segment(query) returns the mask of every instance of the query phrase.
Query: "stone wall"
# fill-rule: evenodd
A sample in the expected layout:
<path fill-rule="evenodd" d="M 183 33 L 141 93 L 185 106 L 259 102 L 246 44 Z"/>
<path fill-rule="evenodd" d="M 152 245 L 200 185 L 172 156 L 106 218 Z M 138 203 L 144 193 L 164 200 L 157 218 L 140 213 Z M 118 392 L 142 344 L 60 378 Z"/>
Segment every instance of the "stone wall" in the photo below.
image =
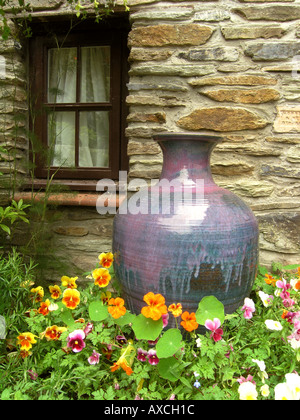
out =
<path fill-rule="evenodd" d="M 216 147 L 212 157 L 212 170 L 215 180 L 219 185 L 232 190 L 251 206 L 258 218 L 260 229 L 260 263 L 268 265 L 273 261 L 291 264 L 300 262 L 300 108 L 297 104 L 300 96 L 300 77 L 297 73 L 297 63 L 300 69 L 300 8 L 300 2 L 296 1 L 218 1 L 163 1 L 140 4 L 131 7 L 132 30 L 129 36 L 130 56 L 130 77 L 128 103 L 130 107 L 127 132 L 129 140 L 128 152 L 130 156 L 130 176 L 151 178 L 159 176 L 161 168 L 161 154 L 151 137 L 156 133 L 166 131 L 182 131 L 193 132 L 210 130 L 224 136 L 224 142 Z"/>
<path fill-rule="evenodd" d="M 129 0 L 131 28 L 128 41 L 130 49 L 130 65 L 127 102 L 129 109 L 127 130 L 130 180 L 137 177 L 148 180 L 159 177 L 162 163 L 162 153 L 152 138 L 158 132 L 185 132 L 211 131 L 224 136 L 224 141 L 216 147 L 212 157 L 212 169 L 215 180 L 219 185 L 232 190 L 251 206 L 258 218 L 260 229 L 260 264 L 269 265 L 274 261 L 290 264 L 300 263 L 300 106 L 298 102 L 300 95 L 300 77 L 297 72 L 300 61 L 300 1 L 287 0 L 277 1 L 249 0 L 179 1 Z M 24 115 L 27 105 L 26 76 L 26 56 L 12 40 L 0 45 L 0 56 L 6 60 L 5 77 L 0 72 L 0 144 L 8 145 L 12 152 L 0 161 L 0 170 L 10 180 L 15 172 L 24 176 L 26 170 L 27 148 Z M 74 208 L 64 206 L 56 209 L 58 219 L 49 225 L 53 241 L 67 245 L 65 259 L 81 270 L 88 270 L 92 261 L 97 260 L 98 253 L 109 249 L 111 240 L 112 217 L 104 218 L 97 214 L 96 209 L 83 207 Z M 32 14 L 44 18 L 48 16 L 69 14 L 69 10 L 63 1 L 40 2 L 32 1 L 33 7 Z M 7 201 L 8 194 L 1 177 L 0 196 L 2 204 Z M 119 0 L 116 12 L 123 9 Z M 99 231 L 95 232 L 94 223 L 99 225 Z M 15 123 L 16 115 L 18 128 L 16 133 Z"/>

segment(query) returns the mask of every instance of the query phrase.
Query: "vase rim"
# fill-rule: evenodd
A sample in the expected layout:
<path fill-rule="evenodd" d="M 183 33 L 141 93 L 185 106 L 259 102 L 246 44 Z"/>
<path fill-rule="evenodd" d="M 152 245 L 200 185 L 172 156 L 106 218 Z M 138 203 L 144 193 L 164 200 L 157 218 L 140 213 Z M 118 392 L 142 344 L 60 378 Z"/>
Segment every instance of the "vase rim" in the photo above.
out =
<path fill-rule="evenodd" d="M 204 132 L 194 133 L 193 133 L 171 132 L 167 132 L 169 133 L 158 133 L 153 136 L 154 141 L 161 141 L 174 140 L 172 141 L 181 140 L 195 140 L 211 142 L 219 142 L 223 141 L 223 137 L 221 136 L 210 134 Z"/>

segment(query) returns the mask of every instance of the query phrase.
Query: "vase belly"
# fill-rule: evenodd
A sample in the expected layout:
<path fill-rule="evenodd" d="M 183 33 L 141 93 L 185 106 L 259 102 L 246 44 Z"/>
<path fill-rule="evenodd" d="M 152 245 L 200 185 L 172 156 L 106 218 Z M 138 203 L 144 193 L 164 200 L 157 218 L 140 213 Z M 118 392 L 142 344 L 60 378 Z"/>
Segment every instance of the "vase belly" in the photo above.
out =
<path fill-rule="evenodd" d="M 114 223 L 114 232 L 113 251 L 116 257 L 115 272 L 122 285 L 127 303 L 132 312 L 138 313 L 145 304 L 142 297 L 150 291 L 162 294 L 166 299 L 167 304 L 180 302 L 186 311 L 196 311 L 200 301 L 204 296 L 213 295 L 223 303 L 227 313 L 231 313 L 243 303 L 243 299 L 250 293 L 256 274 L 258 259 L 258 232 L 257 223 L 252 213 L 239 198 L 225 190 L 219 189 L 207 197 L 201 205 L 194 206 L 192 218 L 190 212 L 173 215 L 155 215 L 149 214 L 129 215 L 116 215 Z"/>
<path fill-rule="evenodd" d="M 258 225 L 255 217 L 250 208 L 238 197 L 230 191 L 217 186 L 212 179 L 209 164 L 209 156 L 214 145 L 213 141 L 201 138 L 199 142 L 192 141 L 174 142 L 168 141 L 161 144 L 164 154 L 164 162 L 162 178 L 170 180 L 184 178 L 190 195 L 181 194 L 183 198 L 175 201 L 176 185 L 173 190 L 170 211 L 164 214 L 163 207 L 164 188 L 159 189 L 159 200 L 155 207 L 149 205 L 153 192 L 157 193 L 157 186 L 149 187 L 141 200 L 141 207 L 148 206 L 148 211 L 136 214 L 126 213 L 120 208 L 114 219 L 113 250 L 115 258 L 114 264 L 115 274 L 122 287 L 127 308 L 138 315 L 145 304 L 142 297 L 149 292 L 160 293 L 165 297 L 167 306 L 173 303 L 181 303 L 184 311 L 195 312 L 202 297 L 213 295 L 223 303 L 226 313 L 232 313 L 243 304 L 244 298 L 250 294 L 256 275 L 258 263 Z M 128 206 L 125 201 L 121 206 Z M 198 184 L 199 179 L 204 182 Z"/>

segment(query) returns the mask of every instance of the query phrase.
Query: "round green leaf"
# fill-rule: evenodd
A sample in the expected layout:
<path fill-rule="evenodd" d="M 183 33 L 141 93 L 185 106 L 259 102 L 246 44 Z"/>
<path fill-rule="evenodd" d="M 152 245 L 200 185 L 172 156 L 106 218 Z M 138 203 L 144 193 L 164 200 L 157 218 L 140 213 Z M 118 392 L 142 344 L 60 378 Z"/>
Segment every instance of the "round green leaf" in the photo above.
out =
<path fill-rule="evenodd" d="M 133 322 L 136 316 L 128 311 L 126 311 L 126 313 L 122 316 L 116 319 L 115 318 L 115 323 L 120 326 L 128 325 L 129 324 Z"/>
<path fill-rule="evenodd" d="M 222 324 L 225 318 L 224 307 L 224 306 L 216 297 L 212 296 L 206 296 L 201 300 L 199 304 L 198 309 L 196 312 L 196 318 L 197 322 L 201 325 L 205 325 L 205 321 L 208 319 L 212 320 L 215 318 L 219 318 Z"/>
<path fill-rule="evenodd" d="M 173 356 L 181 346 L 182 344 L 182 337 L 181 333 L 178 329 L 174 328 L 170 329 L 165 332 L 162 338 L 160 338 L 156 345 L 157 357 L 160 358 L 167 358 Z"/>
<path fill-rule="evenodd" d="M 75 322 L 73 317 L 72 310 L 66 307 L 62 302 L 58 302 L 57 304 L 59 308 L 60 318 L 68 327 L 72 326 Z M 54 313 L 55 315 L 55 312 Z"/>
<path fill-rule="evenodd" d="M 133 320 L 132 327 L 133 330 L 137 339 L 151 340 L 153 341 L 157 339 L 162 330 L 163 326 L 162 318 L 157 321 L 152 320 L 151 318 L 147 318 L 142 314 L 140 314 Z"/>
<path fill-rule="evenodd" d="M 170 358 L 161 359 L 158 364 L 157 367 L 158 367 L 159 375 L 163 378 L 169 380 L 173 382 L 178 380 L 180 378 L 181 372 L 179 368 L 179 363 L 174 357 L 170 357 Z"/>
<path fill-rule="evenodd" d="M 107 318 L 108 314 L 108 311 L 107 306 L 103 305 L 103 303 L 99 301 L 93 301 L 95 302 L 91 302 L 89 306 L 89 315 L 92 321 L 102 321 Z"/>

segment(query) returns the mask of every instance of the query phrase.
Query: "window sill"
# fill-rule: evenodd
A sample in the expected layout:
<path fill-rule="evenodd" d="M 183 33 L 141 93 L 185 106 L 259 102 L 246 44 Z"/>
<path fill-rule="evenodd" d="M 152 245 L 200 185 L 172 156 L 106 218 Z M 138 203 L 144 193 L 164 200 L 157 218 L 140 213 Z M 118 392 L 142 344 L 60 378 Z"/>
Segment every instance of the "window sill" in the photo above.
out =
<path fill-rule="evenodd" d="M 39 202 L 43 202 L 46 200 L 48 205 L 73 206 L 81 206 L 96 207 L 97 201 L 101 194 L 89 193 L 66 193 L 50 194 L 46 199 L 45 193 L 41 192 L 36 193 L 26 192 L 19 192 L 14 195 L 14 200 L 18 202 L 21 198 L 24 203 Z M 124 199 L 120 199 L 118 195 L 115 195 L 115 201 L 117 209 L 123 200 Z M 108 207 L 108 197 L 104 202 L 104 207 Z M 114 197 L 112 194 L 110 197 Z"/>

